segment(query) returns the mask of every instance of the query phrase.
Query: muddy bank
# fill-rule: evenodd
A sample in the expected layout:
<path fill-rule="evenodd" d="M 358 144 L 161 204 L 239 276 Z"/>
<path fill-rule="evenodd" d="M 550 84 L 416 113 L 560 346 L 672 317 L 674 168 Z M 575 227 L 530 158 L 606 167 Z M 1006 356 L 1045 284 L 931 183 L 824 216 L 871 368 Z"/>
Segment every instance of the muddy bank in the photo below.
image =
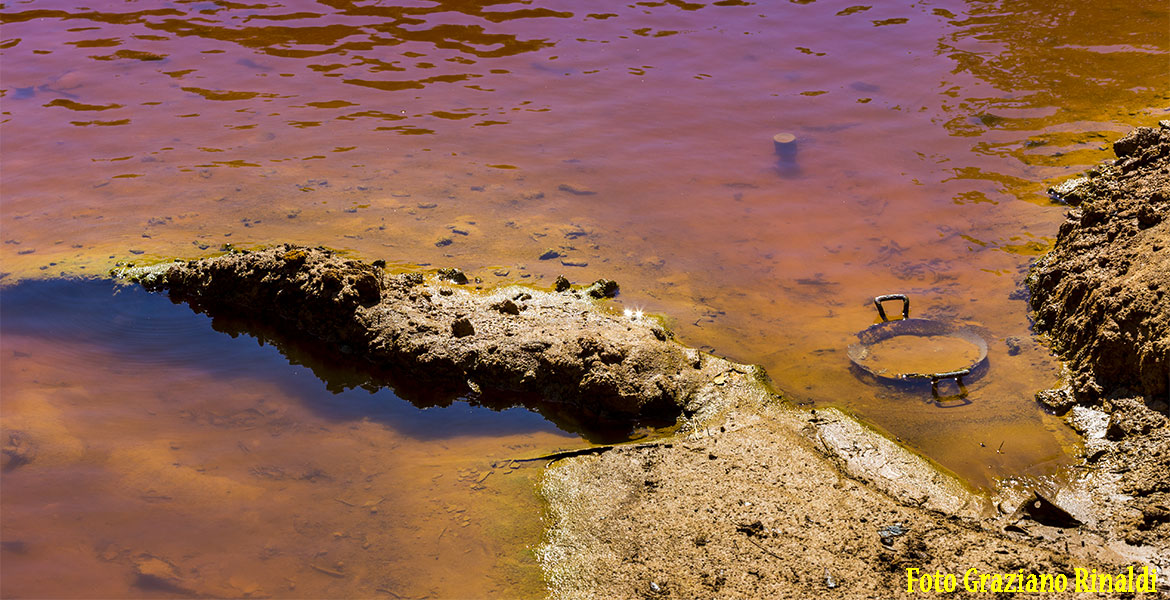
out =
<path fill-rule="evenodd" d="M 959 581 L 970 568 L 982 573 L 1073 573 L 1076 566 L 1093 565 L 1096 569 L 1125 562 L 1096 535 L 1046 526 L 1029 520 L 1018 521 L 1014 532 L 1002 532 L 1013 519 L 967 516 L 925 507 L 936 497 L 885 493 L 874 472 L 849 471 L 836 448 L 824 444 L 824 427 L 849 418 L 832 410 L 818 417 L 775 407 L 737 413 L 709 434 L 701 431 L 662 447 L 622 449 L 587 459 L 574 459 L 550 468 L 543 487 L 555 520 L 540 554 L 553 598 L 900 598 L 907 587 L 907 568 L 954 575 Z M 848 449 L 882 464 L 885 450 L 867 437 L 849 442 Z M 897 468 L 887 463 L 882 469 L 890 476 Z M 919 474 L 895 474 L 895 481 Z"/>
<path fill-rule="evenodd" d="M 1087 176 L 1070 180 L 1051 190 L 1051 195 L 1071 205 L 1052 251 L 1036 263 L 1028 280 L 1038 330 L 1051 334 L 1054 347 L 1066 357 L 1073 371 L 1076 397 L 1090 403 L 1115 394 L 1145 397 L 1164 411 L 1170 380 L 1170 312 L 1170 224 L 1170 120 L 1163 128 L 1139 128 L 1113 144 L 1119 160 L 1091 170 Z"/>
<path fill-rule="evenodd" d="M 1049 194 L 1071 206 L 1052 251 L 1036 263 L 1027 279 L 1038 330 L 1051 336 L 1052 346 L 1068 361 L 1070 376 L 1067 387 L 1041 392 L 1037 398 L 1054 412 L 1066 414 L 1069 422 L 1086 436 L 1086 487 L 1117 491 L 1095 508 L 1103 522 L 1109 523 L 1130 544 L 1151 546 L 1170 556 L 1170 404 L 1170 291 L 1170 122 L 1164 121 L 1157 128 L 1141 127 L 1113 143 L 1118 159 L 1053 188 Z"/>
<path fill-rule="evenodd" d="M 487 390 L 530 393 L 578 413 L 580 418 L 656 416 L 672 417 L 699 409 L 691 402 L 698 387 L 715 375 L 701 355 L 670 341 L 667 332 L 657 321 L 638 315 L 612 315 L 596 309 L 594 299 L 616 294 L 616 283 L 604 280 L 583 288 L 561 281 L 553 292 L 517 287 L 501 288 L 485 294 L 467 292 L 467 278 L 451 268 L 427 277 L 420 273 L 389 274 L 375 264 L 351 260 L 327 250 L 284 245 L 253 252 L 234 252 L 218 257 L 125 272 L 151 290 L 166 290 L 173 300 L 188 302 L 194 309 L 216 315 L 236 316 L 306 334 L 330 346 L 335 351 L 457 394 Z"/>
<path fill-rule="evenodd" d="M 457 272 L 396 274 L 325 250 L 286 246 L 126 271 L 124 275 L 211 314 L 231 314 L 307 333 L 334 351 L 456 391 L 488 388 L 534 394 L 587 418 L 598 416 L 666 415 L 678 418 L 678 434 L 652 443 L 614 446 L 598 453 L 556 460 L 546 472 L 541 489 L 552 518 L 539 555 L 553 597 L 807 597 L 827 592 L 846 598 L 885 597 L 906 586 L 906 568 L 961 574 L 972 568 L 984 573 L 1072 573 L 1077 566 L 1114 570 L 1151 558 L 1116 542 L 1091 512 L 1078 511 L 1078 526 L 1029 510 L 1021 493 L 993 498 L 967 490 L 957 479 L 837 410 L 802 411 L 787 404 L 769 389 L 763 371 L 680 346 L 658 322 L 636 314 L 614 314 L 597 300 L 615 291 L 606 281 L 583 289 L 560 283 L 556 292 L 515 287 L 483 292 L 468 290 Z"/>

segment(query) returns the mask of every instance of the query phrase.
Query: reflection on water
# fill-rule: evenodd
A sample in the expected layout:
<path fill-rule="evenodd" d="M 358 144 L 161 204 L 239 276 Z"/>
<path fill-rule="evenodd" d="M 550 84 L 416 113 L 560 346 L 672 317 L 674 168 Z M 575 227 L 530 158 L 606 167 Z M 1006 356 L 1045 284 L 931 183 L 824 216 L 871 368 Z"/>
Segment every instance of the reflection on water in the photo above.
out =
<path fill-rule="evenodd" d="M 981 486 L 998 476 L 1049 473 L 1062 464 L 1070 438 L 1060 423 L 1038 412 L 1031 395 L 1058 380 L 1058 366 L 1032 335 L 1024 301 L 1013 296 L 1029 259 L 1046 250 L 1064 213 L 1041 193 L 1046 184 L 1110 156 L 1108 140 L 1164 115 L 1168 8 L 1152 0 L 1121 3 L 955 0 L 861 4 L 831 0 L 779 3 L 653 1 L 602 7 L 560 0 L 535 3 L 225 1 L 78 4 L 65 0 L 10 2 L 3 7 L 1 258 L 8 279 L 106 271 L 115 261 L 208 255 L 223 246 L 289 241 L 347 249 L 364 258 L 463 267 L 489 284 L 520 282 L 548 285 L 561 272 L 578 282 L 609 276 L 622 282 L 621 303 L 671 315 L 683 340 L 742 361 L 761 363 L 795 400 L 843 405 Z M 969 386 L 969 404 L 943 410 L 929 399 L 852 377 L 845 349 L 875 318 L 869 299 L 886 292 L 908 293 L 918 315 L 979 328 L 989 343 L 989 372 Z M 796 160 L 777 158 L 771 138 L 782 131 L 796 135 Z"/>
<path fill-rule="evenodd" d="M 137 289 L 115 291 L 101 282 L 47 281 L 10 286 L 4 290 L 2 392 L 4 399 L 3 535 L 4 596 L 98 597 L 219 596 L 373 597 L 380 593 L 405 597 L 539 596 L 543 587 L 529 548 L 539 542 L 541 512 L 532 487 L 540 469 L 509 467 L 506 460 L 583 444 L 521 407 L 500 412 L 460 402 L 418 410 L 386 390 L 328 390 L 306 368 L 292 365 L 271 347 L 213 331 L 206 318 Z"/>

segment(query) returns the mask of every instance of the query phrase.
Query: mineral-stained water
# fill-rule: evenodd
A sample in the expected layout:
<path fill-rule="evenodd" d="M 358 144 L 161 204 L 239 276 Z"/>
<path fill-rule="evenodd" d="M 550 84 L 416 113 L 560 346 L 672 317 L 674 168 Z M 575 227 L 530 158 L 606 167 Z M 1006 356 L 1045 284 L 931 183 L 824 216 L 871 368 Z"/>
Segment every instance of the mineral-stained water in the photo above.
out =
<path fill-rule="evenodd" d="M 116 263 L 207 256 L 225 247 L 284 242 L 324 245 L 395 266 L 462 267 L 477 285 L 615 279 L 622 285 L 616 308 L 668 314 L 680 340 L 740 361 L 762 364 L 793 402 L 842 405 L 979 486 L 998 477 L 1051 474 L 1065 461 L 1074 436 L 1033 402 L 1034 391 L 1058 383 L 1059 365 L 1033 335 L 1019 286 L 1029 261 L 1050 246 L 1066 208 L 1051 203 L 1043 189 L 1110 156 L 1109 140 L 1164 116 L 1167 5 L 1156 1 L 854 3 L 841 0 L 594 3 L 552 0 L 525 3 L 424 1 L 144 2 L 17 1 L 0 6 L 0 282 L 103 274 Z M 3 441 L 11 468 L 3 472 L 3 596 L 105 596 L 173 594 L 385 597 L 540 595 L 539 575 L 526 548 L 540 541 L 539 509 L 528 470 L 489 470 L 487 462 L 545 447 L 586 442 L 543 424 L 505 426 L 478 412 L 458 427 L 429 415 L 470 410 L 465 403 L 419 410 L 384 391 L 328 393 L 333 385 L 277 353 L 175 356 L 195 330 L 159 330 L 159 342 L 115 328 L 79 341 L 81 310 L 61 309 L 34 329 L 5 287 L 2 300 Z M 852 376 L 846 349 L 875 318 L 871 298 L 884 293 L 909 293 L 913 315 L 976 326 L 986 333 L 990 369 L 967 387 L 969 404 L 949 408 Z M 171 327 L 158 313 L 121 313 L 105 304 L 123 328 Z M 777 156 L 772 136 L 795 135 L 795 155 Z M 378 417 L 390 404 L 411 410 Z"/>

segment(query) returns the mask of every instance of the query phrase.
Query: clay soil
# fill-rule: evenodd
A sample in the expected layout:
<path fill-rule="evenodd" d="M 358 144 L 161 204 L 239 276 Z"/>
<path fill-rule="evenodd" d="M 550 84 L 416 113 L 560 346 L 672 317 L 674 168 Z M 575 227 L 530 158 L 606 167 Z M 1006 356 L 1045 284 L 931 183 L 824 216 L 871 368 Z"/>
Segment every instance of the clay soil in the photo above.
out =
<path fill-rule="evenodd" d="M 1113 481 L 1121 493 L 1134 499 L 1110 515 L 1118 534 L 1132 544 L 1152 544 L 1165 548 L 1170 535 L 1170 424 L 1166 417 L 1170 406 L 1170 271 L 1170 122 L 1164 121 L 1157 128 L 1139 128 L 1113 144 L 1118 159 L 1050 191 L 1057 198 L 1072 205 L 1053 250 L 1035 265 L 1028 280 L 1038 330 L 1050 334 L 1053 347 L 1067 359 L 1072 376 L 1066 388 L 1042 392 L 1038 398 L 1057 413 L 1069 413 L 1069 421 L 1088 433 L 1087 460 L 1097 479 Z M 1094 428 L 1085 424 L 1094 417 L 1100 425 Z"/>
<path fill-rule="evenodd" d="M 1077 566 L 1115 574 L 1130 566 L 1170 569 L 1170 435 L 1165 415 L 1170 325 L 1164 293 L 1170 285 L 1170 225 L 1167 189 L 1170 131 L 1142 128 L 1117 143 L 1118 163 L 1097 168 L 1089 177 L 1055 191 L 1074 207 L 1052 253 L 1038 262 L 1029 280 L 1038 324 L 1070 363 L 1070 386 L 1037 395 L 1087 436 L 1078 477 L 1060 489 L 1003 489 L 994 494 L 972 492 L 954 477 L 838 410 L 802 411 L 772 391 L 762 370 L 684 348 L 654 319 L 610 312 L 603 299 L 617 289 L 612 282 L 546 291 L 519 287 L 473 291 L 459 272 L 396 273 L 325 250 L 286 245 L 121 272 L 196 309 L 304 332 L 338 353 L 463 394 L 528 393 L 532 406 L 564 424 L 651 416 L 676 420 L 676 433 L 657 441 L 596 447 L 594 453 L 550 458 L 540 491 L 548 503 L 549 527 L 538 553 L 553 598 L 887 598 L 907 595 L 907 569 L 956 575 L 957 597 L 998 595 L 963 591 L 963 573 L 1065 574 L 1071 579 Z"/>

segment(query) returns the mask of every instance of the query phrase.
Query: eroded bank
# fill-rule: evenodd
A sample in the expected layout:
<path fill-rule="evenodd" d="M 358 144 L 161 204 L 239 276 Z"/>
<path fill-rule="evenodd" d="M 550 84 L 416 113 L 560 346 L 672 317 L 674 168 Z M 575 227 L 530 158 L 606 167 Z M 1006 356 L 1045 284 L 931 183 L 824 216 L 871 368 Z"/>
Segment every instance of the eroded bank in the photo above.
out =
<path fill-rule="evenodd" d="M 1112 489 L 1118 493 L 1101 496 L 1125 501 L 1094 505 L 1100 519 L 1112 523 L 1118 535 L 1131 544 L 1157 547 L 1164 557 L 1170 556 L 1170 420 L 1170 302 L 1165 298 L 1170 286 L 1170 121 L 1163 121 L 1156 127 L 1141 127 L 1113 143 L 1118 160 L 1105 163 L 1053 189 L 1051 193 L 1070 207 L 1053 250 L 1035 264 L 1028 279 L 1038 329 L 1050 336 L 1054 347 L 1067 359 L 1070 370 L 1069 384 L 1037 394 L 1039 400 L 1086 436 L 1082 485 L 1092 489 Z"/>

